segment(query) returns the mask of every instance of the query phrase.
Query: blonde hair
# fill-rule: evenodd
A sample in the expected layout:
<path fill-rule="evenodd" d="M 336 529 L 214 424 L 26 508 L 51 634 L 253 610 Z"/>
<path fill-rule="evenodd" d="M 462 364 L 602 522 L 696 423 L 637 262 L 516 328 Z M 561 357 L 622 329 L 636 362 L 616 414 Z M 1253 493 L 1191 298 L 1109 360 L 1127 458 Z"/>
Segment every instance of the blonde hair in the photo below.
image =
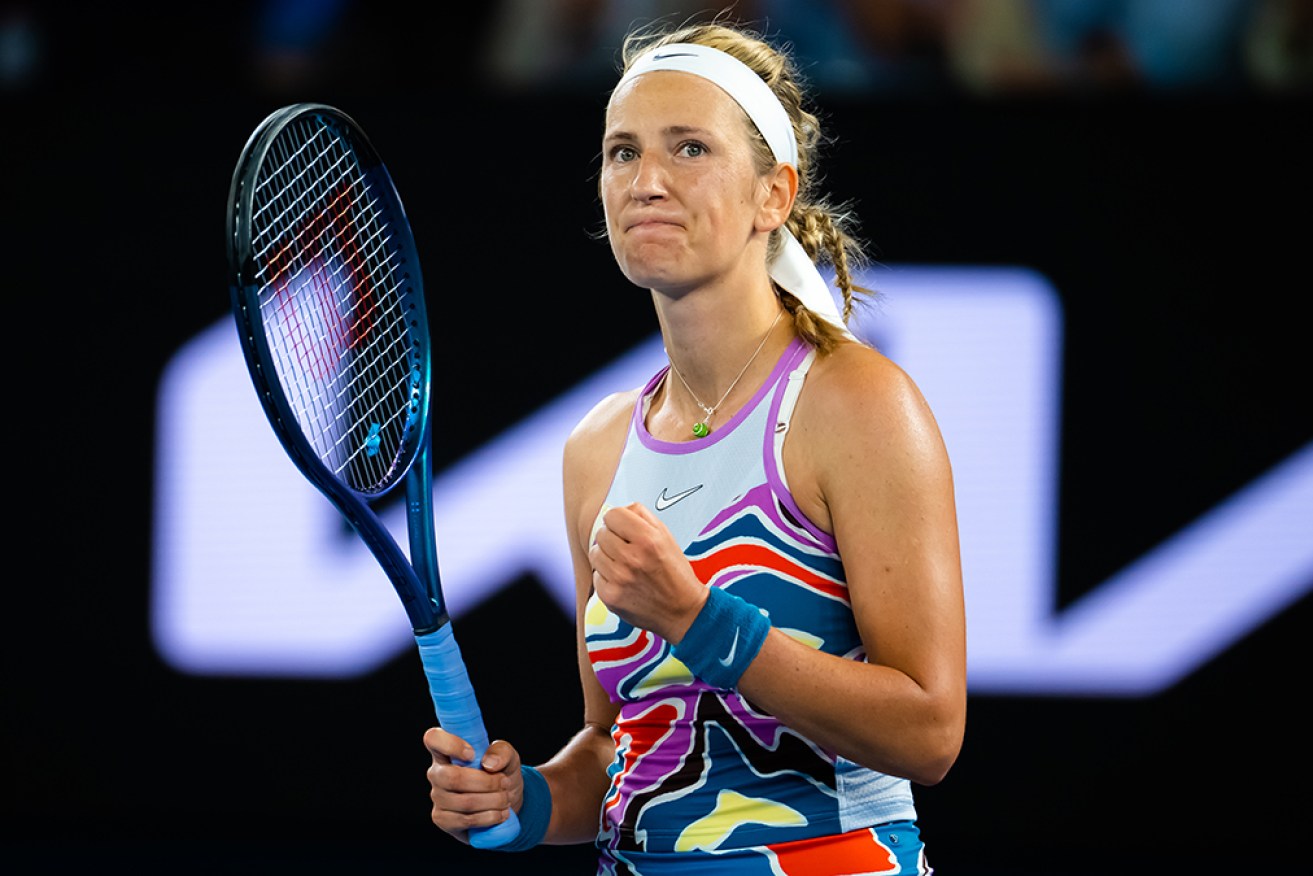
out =
<path fill-rule="evenodd" d="M 785 225 L 816 263 L 833 266 L 836 284 L 843 296 L 842 316 L 846 324 L 859 297 L 875 296 L 875 291 L 854 283 L 854 274 L 868 262 L 863 244 L 851 230 L 855 220 L 849 208 L 834 206 L 819 189 L 819 175 L 815 167 L 823 137 L 818 116 L 808 107 L 802 81 L 792 57 L 752 29 L 718 21 L 672 27 L 656 22 L 628 33 L 621 47 L 622 73 L 643 53 L 653 47 L 675 43 L 691 43 L 722 50 L 747 65 L 765 81 L 780 102 L 791 121 L 798 148 L 798 193 Z M 776 285 L 776 293 L 793 318 L 798 334 L 825 354 L 845 339 L 839 329 L 811 312 L 791 293 Z M 753 136 L 758 172 L 764 174 L 778 163 L 765 140 L 749 120 Z M 768 259 L 773 259 L 781 244 L 779 231 L 773 232 L 768 249 Z"/>

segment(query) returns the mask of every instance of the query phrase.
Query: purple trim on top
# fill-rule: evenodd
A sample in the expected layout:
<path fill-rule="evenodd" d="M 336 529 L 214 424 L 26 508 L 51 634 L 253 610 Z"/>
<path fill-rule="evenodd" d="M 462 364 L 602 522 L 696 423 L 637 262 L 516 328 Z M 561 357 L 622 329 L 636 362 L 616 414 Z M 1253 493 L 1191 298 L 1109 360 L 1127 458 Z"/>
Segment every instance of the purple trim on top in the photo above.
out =
<path fill-rule="evenodd" d="M 751 399 L 730 418 L 723 427 L 716 429 L 708 437 L 681 442 L 672 442 L 656 438 L 648 432 L 643 415 L 645 401 L 670 370 L 669 364 L 661 369 L 648 383 L 638 397 L 632 416 L 633 425 L 642 444 L 653 451 L 671 454 L 682 454 L 691 453 L 712 445 L 731 433 L 756 407 L 787 371 L 795 359 L 798 349 L 806 350 L 808 345 L 796 336 L 778 359 L 769 376 L 758 388 Z"/>
<path fill-rule="evenodd" d="M 780 472 L 782 465 L 782 459 L 777 458 L 775 452 L 776 427 L 779 422 L 780 412 L 789 381 L 784 379 L 772 399 L 763 441 L 764 468 L 769 488 L 795 519 L 828 551 L 837 554 L 837 544 L 833 536 L 815 525 L 797 504 L 791 492 L 787 487 Z M 811 350 L 799 337 L 796 341 L 799 348 L 781 358 L 788 359 L 787 368 L 791 373 Z"/>
<path fill-rule="evenodd" d="M 668 364 L 657 372 L 648 382 L 639 394 L 636 401 L 631 414 L 631 426 L 641 440 L 648 437 L 643 414 L 648 398 L 654 393 L 656 388 L 671 370 L 671 366 Z M 649 443 L 645 439 L 644 444 Z"/>

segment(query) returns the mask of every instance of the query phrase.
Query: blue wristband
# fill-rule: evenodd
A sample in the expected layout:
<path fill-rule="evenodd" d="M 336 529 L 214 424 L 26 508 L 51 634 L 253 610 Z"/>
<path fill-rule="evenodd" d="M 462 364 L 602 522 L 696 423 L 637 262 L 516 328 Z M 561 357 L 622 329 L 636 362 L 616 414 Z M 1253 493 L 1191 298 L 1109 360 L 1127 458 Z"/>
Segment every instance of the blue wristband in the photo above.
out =
<path fill-rule="evenodd" d="M 739 597 L 713 586 L 702 609 L 678 645 L 673 648 L 673 654 L 699 678 L 714 687 L 730 690 L 735 688 L 742 674 L 761 649 L 771 625 L 766 616 L 757 608 Z"/>
<path fill-rule="evenodd" d="M 535 767 L 522 765 L 523 795 L 521 807 L 518 813 L 520 830 L 515 839 L 501 846 L 491 847 L 493 851 L 516 852 L 528 850 L 540 844 L 546 833 L 550 820 L 552 808 L 552 802 L 550 790 L 545 779 Z"/>

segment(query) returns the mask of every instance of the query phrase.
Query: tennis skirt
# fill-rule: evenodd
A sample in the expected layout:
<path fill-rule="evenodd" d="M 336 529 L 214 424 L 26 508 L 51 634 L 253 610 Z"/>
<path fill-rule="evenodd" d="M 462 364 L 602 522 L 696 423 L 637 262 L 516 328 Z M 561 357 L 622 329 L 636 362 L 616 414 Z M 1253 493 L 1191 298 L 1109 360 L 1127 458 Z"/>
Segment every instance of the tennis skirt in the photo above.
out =
<path fill-rule="evenodd" d="M 836 835 L 770 845 L 714 851 L 661 852 L 655 853 L 624 851 L 602 848 L 596 876 L 732 876 L 859 876 L 929 875 L 934 872 L 928 865 L 917 825 L 911 821 L 899 821 Z"/>

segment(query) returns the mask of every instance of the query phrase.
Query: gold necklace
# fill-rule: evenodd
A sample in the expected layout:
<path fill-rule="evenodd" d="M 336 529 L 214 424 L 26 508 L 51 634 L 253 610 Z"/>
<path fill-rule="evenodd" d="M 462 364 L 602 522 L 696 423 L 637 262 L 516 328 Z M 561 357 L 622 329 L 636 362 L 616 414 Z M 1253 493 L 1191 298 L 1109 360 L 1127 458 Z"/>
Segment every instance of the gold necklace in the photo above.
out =
<path fill-rule="evenodd" d="M 711 406 L 704 404 L 688 384 L 671 358 L 670 361 L 671 367 L 696 403 L 705 412 L 705 417 L 693 425 L 692 430 L 694 437 L 701 438 L 706 436 L 710 433 L 709 422 L 760 353 L 769 337 L 783 315 L 782 307 L 753 354 L 716 404 Z"/>

